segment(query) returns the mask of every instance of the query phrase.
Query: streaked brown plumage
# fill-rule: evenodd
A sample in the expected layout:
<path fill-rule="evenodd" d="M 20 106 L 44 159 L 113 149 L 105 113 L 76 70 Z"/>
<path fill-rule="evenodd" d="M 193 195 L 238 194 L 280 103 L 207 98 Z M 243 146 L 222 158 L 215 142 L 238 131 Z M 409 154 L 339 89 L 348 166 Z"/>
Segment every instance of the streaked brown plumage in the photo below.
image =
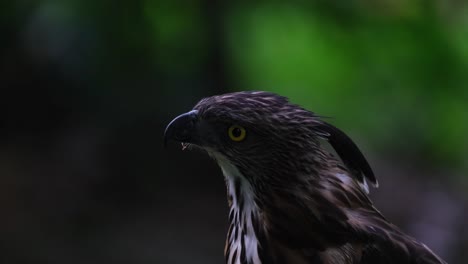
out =
<path fill-rule="evenodd" d="M 322 120 L 313 113 L 289 102 L 286 98 L 267 92 L 239 92 L 205 98 L 198 103 L 191 112 L 179 116 L 168 125 L 165 132 L 165 138 L 183 142 L 184 147 L 190 146 L 204 149 L 218 162 L 224 174 L 228 190 L 228 201 L 230 208 L 229 220 L 230 224 L 225 248 L 226 264 L 275 264 L 286 263 L 299 264 L 322 263 L 445 263 L 429 249 L 391 224 L 373 205 L 368 196 L 367 182 L 377 185 L 373 172 L 359 149 L 343 132 Z M 328 153 L 322 145 L 326 140 L 335 150 L 341 160 Z"/>

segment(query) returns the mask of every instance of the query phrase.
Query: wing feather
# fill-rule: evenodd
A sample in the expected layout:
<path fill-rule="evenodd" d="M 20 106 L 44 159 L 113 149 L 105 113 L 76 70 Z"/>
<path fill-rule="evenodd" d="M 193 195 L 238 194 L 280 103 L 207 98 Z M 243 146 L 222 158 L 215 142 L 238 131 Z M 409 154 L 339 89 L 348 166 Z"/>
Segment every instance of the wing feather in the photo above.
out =
<path fill-rule="evenodd" d="M 372 170 L 368 162 L 360 150 L 350 137 L 346 135 L 343 131 L 328 123 L 322 122 L 317 129 L 322 133 L 325 138 L 335 150 L 344 163 L 351 171 L 356 172 L 355 175 L 361 184 L 365 185 L 365 181 L 363 176 L 368 180 L 375 186 L 377 187 L 378 183 Z"/>

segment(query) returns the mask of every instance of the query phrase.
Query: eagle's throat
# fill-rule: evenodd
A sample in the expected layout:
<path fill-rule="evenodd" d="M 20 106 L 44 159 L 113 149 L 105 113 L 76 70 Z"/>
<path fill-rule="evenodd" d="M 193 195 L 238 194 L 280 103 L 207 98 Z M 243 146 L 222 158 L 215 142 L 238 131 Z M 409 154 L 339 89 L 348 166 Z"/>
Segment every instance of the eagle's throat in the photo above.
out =
<path fill-rule="evenodd" d="M 224 158 L 217 156 L 216 159 L 222 170 L 226 180 L 227 188 L 227 192 L 230 207 L 229 214 L 229 229 L 226 240 L 225 254 L 226 264 L 241 264 L 245 263 L 260 264 L 259 252 L 260 242 L 257 237 L 258 230 L 254 229 L 258 228 L 259 214 L 259 209 L 255 202 L 254 192 L 250 183 L 240 172 L 237 168 Z"/>

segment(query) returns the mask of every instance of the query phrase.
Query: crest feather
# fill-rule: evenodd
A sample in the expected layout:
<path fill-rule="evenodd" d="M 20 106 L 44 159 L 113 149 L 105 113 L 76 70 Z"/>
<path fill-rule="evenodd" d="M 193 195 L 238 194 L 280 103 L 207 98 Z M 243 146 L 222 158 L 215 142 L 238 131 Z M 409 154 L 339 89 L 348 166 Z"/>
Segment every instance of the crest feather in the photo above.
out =
<path fill-rule="evenodd" d="M 334 126 L 326 122 L 322 122 L 318 127 L 318 130 L 323 133 L 322 135 L 330 144 L 335 150 L 346 166 L 355 173 L 355 177 L 357 177 L 357 180 L 363 183 L 367 180 L 371 182 L 373 186 L 378 187 L 378 183 L 372 170 L 368 162 L 360 150 L 350 137 L 345 134 L 345 133 Z"/>

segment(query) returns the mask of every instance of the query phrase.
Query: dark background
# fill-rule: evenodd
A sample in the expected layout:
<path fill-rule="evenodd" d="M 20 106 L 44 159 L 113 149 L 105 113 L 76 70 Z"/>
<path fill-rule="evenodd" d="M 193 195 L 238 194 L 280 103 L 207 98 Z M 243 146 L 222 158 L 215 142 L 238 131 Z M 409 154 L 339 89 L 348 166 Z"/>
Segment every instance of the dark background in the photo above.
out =
<path fill-rule="evenodd" d="M 294 1 L 284 4 L 268 2 L 162 1 L 139 0 L 129 1 L 54 0 L 22 1 L 3 0 L 0 7 L 0 263 L 223 263 L 224 238 L 227 227 L 227 212 L 223 177 L 215 162 L 202 153 L 181 151 L 176 145 L 163 150 L 162 136 L 165 125 L 175 116 L 190 109 L 201 98 L 230 91 L 254 89 L 275 91 L 322 115 L 334 117 L 330 121 L 351 135 L 368 157 L 380 182 L 380 188 L 371 190 L 376 205 L 389 219 L 426 244 L 452 264 L 468 262 L 468 162 L 468 3 L 460 0 L 418 1 L 414 0 Z"/>

